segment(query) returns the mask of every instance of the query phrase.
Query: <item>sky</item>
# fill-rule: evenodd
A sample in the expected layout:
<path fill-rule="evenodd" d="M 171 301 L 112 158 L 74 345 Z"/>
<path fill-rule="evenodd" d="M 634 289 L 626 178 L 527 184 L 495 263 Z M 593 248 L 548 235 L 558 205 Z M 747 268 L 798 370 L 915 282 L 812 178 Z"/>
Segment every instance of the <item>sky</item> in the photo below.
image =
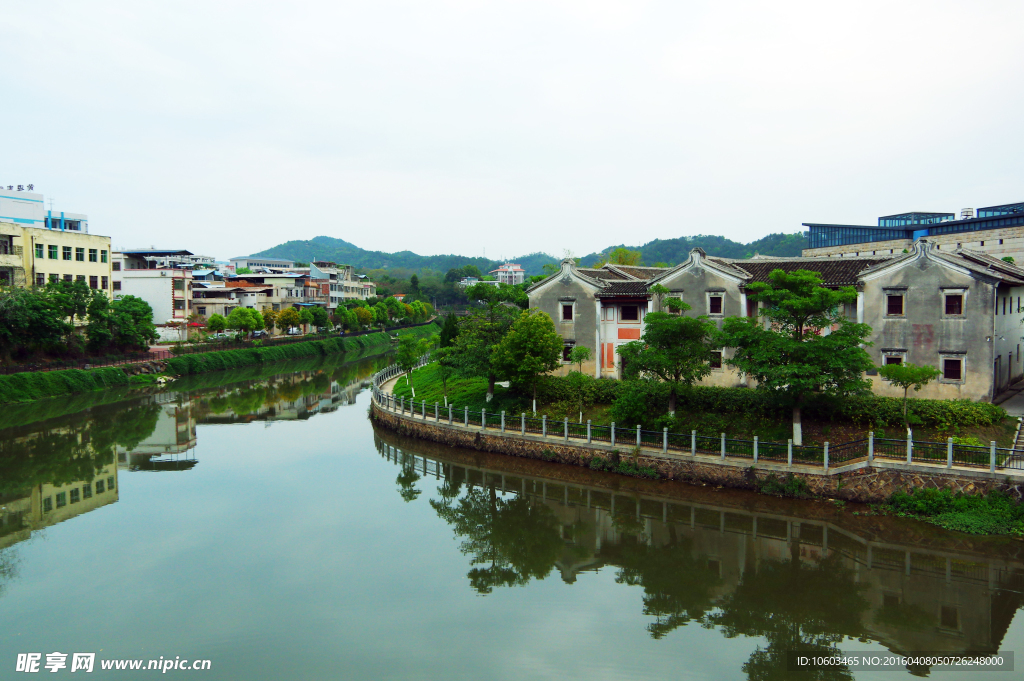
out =
<path fill-rule="evenodd" d="M 175 247 L 224 259 L 252 253 L 292 239 L 333 236 L 372 250 L 510 257 L 537 251 L 583 255 L 616 244 L 716 233 L 745 243 L 773 232 L 800 232 L 802 222 L 874 224 L 878 216 L 914 210 L 943 212 L 1024 200 L 1024 87 L 1024 4 L 1018 1 L 658 2 L 597 0 L 369 2 L 175 0 L 171 2 L 0 0 L 0 184 L 34 184 L 58 210 L 86 213 L 93 233 L 111 235 L 114 248 Z"/>

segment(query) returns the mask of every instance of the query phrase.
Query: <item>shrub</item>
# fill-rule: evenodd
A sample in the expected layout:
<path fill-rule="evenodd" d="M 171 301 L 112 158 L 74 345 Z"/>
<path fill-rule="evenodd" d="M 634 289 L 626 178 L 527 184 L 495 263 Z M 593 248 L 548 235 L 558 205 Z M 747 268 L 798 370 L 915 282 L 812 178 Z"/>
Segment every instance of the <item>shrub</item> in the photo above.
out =
<path fill-rule="evenodd" d="M 1012 534 L 1020 536 L 1024 533 L 1024 506 L 999 490 L 994 490 L 986 495 L 972 495 L 954 494 L 948 489 L 941 490 L 928 488 L 894 493 L 889 502 L 889 509 L 899 515 L 915 517 L 948 529 L 975 534 Z"/>
<path fill-rule="evenodd" d="M 782 480 L 774 473 L 770 473 L 764 478 L 758 479 L 755 484 L 758 491 L 763 494 L 786 497 L 801 498 L 809 498 L 811 495 L 806 482 L 803 478 L 799 478 L 788 472 Z"/>

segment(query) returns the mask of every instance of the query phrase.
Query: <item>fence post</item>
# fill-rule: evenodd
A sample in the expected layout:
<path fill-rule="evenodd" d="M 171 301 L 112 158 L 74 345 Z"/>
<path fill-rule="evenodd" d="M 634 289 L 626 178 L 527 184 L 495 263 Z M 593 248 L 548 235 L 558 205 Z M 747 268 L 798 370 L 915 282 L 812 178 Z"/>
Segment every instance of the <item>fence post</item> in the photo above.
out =
<path fill-rule="evenodd" d="M 696 435 L 697 431 L 692 429 L 691 434 L 691 455 L 696 456 Z"/>
<path fill-rule="evenodd" d="M 789 439 L 787 449 L 788 452 L 787 457 L 787 465 L 791 467 L 793 462 L 793 439 Z"/>
<path fill-rule="evenodd" d="M 949 437 L 947 440 L 947 463 L 946 465 L 947 469 L 951 468 L 953 464 L 953 459 L 954 449 L 953 438 Z"/>
<path fill-rule="evenodd" d="M 641 442 L 641 426 L 638 424 L 636 428 L 636 446 L 640 448 Z"/>
<path fill-rule="evenodd" d="M 829 468 L 829 443 L 825 441 L 823 451 L 824 458 L 823 456 L 824 466 L 824 472 L 827 473 Z"/>
<path fill-rule="evenodd" d="M 404 415 L 405 411 L 405 402 L 404 397 L 401 397 L 401 414 Z"/>
<path fill-rule="evenodd" d="M 912 463 L 912 452 L 913 446 L 912 435 L 912 431 L 908 431 L 906 447 L 906 463 Z"/>
<path fill-rule="evenodd" d="M 990 473 L 994 473 L 996 466 L 996 441 L 990 441 Z"/>
<path fill-rule="evenodd" d="M 587 443 L 590 444 L 592 443 L 592 436 L 591 427 L 592 421 L 588 418 L 587 425 Z"/>
<path fill-rule="evenodd" d="M 434 402 L 434 408 L 435 422 L 439 422 L 439 406 L 438 402 Z"/>
<path fill-rule="evenodd" d="M 721 458 L 724 460 L 726 456 L 726 435 L 723 431 L 721 434 Z"/>
<path fill-rule="evenodd" d="M 486 415 L 485 410 L 483 407 L 481 410 L 481 429 L 485 429 L 486 427 Z"/>
<path fill-rule="evenodd" d="M 663 431 L 663 447 L 662 449 L 663 453 L 667 453 L 668 447 L 668 428 L 664 426 Z"/>
<path fill-rule="evenodd" d="M 505 413 L 504 409 L 501 413 L 501 432 L 504 433 L 505 431 Z"/>
<path fill-rule="evenodd" d="M 874 432 L 869 430 L 868 437 L 868 465 L 871 466 L 873 465 L 874 455 Z"/>
<path fill-rule="evenodd" d="M 525 412 L 523 412 L 521 416 L 521 434 L 525 436 Z"/>
<path fill-rule="evenodd" d="M 755 435 L 753 439 L 753 462 L 756 464 L 758 461 L 758 436 Z"/>
<path fill-rule="evenodd" d="M 426 403 L 425 399 L 423 400 L 422 401 L 422 416 L 425 422 L 426 420 Z"/>
<path fill-rule="evenodd" d="M 465 408 L 464 406 L 464 427 L 468 427 L 468 415 L 469 409 L 467 405 Z"/>
<path fill-rule="evenodd" d="M 616 426 L 615 422 L 612 422 L 610 428 L 610 442 L 611 446 L 615 447 L 615 426 Z"/>
<path fill-rule="evenodd" d="M 547 415 L 543 415 L 542 418 L 542 437 L 546 437 L 547 423 Z"/>
<path fill-rule="evenodd" d="M 568 442 L 568 418 L 566 417 L 565 416 L 563 426 L 564 432 L 563 430 L 564 440 L 566 442 Z"/>
<path fill-rule="evenodd" d="M 450 426 L 453 425 L 453 406 L 449 403 L 448 410 L 448 423 Z"/>

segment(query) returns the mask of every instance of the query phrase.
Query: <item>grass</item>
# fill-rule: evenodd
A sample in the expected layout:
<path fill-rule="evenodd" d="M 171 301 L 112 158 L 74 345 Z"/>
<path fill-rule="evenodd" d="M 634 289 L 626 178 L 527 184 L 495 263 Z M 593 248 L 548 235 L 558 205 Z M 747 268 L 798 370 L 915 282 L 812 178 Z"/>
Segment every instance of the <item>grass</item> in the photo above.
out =
<path fill-rule="evenodd" d="M 984 495 L 972 495 L 954 494 L 947 489 L 917 489 L 910 492 L 898 492 L 891 497 L 888 506 L 889 512 L 902 517 L 914 517 L 947 529 L 959 531 L 971 534 L 1024 536 L 1024 505 L 1014 501 L 1007 495 L 997 490 Z"/>
<path fill-rule="evenodd" d="M 472 410 L 485 409 L 489 412 L 497 413 L 503 411 L 512 414 L 517 414 L 530 409 L 528 400 L 508 388 L 496 385 L 494 397 L 491 403 L 486 402 L 487 383 L 486 378 L 469 378 L 447 379 L 447 401 L 461 409 L 468 406 Z M 425 399 L 430 406 L 435 402 L 444 405 L 445 392 L 443 383 L 436 373 L 437 365 L 431 364 L 411 372 L 409 384 L 404 376 L 398 379 L 393 390 L 394 396 L 411 400 L 415 387 L 415 400 L 418 404 Z"/>

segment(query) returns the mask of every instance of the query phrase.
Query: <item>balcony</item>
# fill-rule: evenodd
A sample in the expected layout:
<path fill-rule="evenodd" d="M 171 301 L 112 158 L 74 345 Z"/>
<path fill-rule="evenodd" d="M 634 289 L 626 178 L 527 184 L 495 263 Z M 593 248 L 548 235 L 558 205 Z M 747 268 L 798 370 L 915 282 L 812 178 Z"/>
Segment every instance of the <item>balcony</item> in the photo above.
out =
<path fill-rule="evenodd" d="M 23 246 L 12 246 L 5 244 L 0 247 L 0 266 L 22 268 L 23 266 Z"/>

